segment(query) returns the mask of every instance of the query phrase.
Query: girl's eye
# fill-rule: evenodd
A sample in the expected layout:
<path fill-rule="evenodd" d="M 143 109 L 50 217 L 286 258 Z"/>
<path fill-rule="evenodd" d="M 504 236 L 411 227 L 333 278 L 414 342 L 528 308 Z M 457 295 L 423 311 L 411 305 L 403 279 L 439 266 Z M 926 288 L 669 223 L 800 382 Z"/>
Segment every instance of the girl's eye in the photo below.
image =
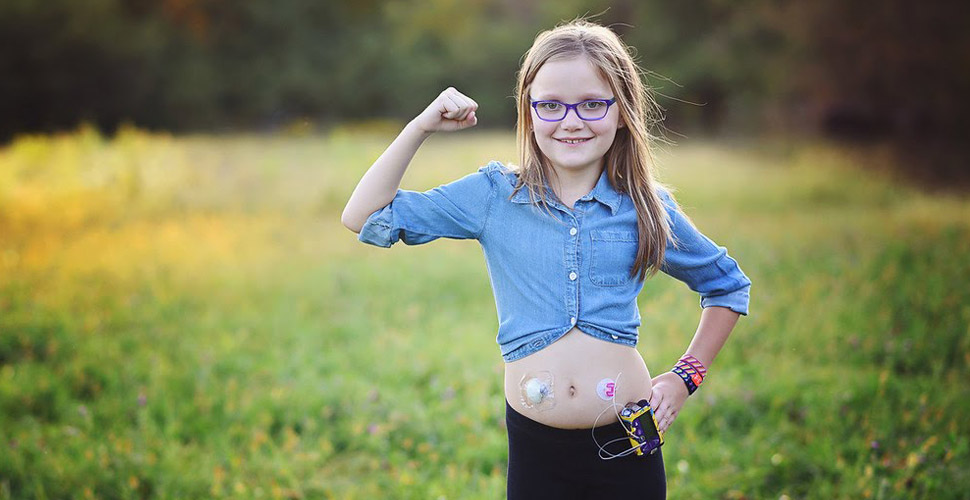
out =
<path fill-rule="evenodd" d="M 562 104 L 557 102 L 543 102 L 538 106 L 544 111 L 557 111 L 561 108 Z"/>
<path fill-rule="evenodd" d="M 604 104 L 602 101 L 587 101 L 583 103 L 583 105 L 584 109 L 589 110 L 597 110 L 601 108 Z"/>

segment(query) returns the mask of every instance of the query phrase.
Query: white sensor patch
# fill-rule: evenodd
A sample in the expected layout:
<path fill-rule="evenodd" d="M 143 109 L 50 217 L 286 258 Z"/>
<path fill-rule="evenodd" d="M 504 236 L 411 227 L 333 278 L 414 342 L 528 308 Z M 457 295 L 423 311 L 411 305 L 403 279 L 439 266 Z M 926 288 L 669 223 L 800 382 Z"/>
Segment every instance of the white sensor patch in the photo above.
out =
<path fill-rule="evenodd" d="M 537 378 L 531 378 L 526 384 L 525 391 L 526 389 L 526 396 L 529 402 L 534 405 L 540 403 L 549 389 Z"/>
<path fill-rule="evenodd" d="M 598 382 L 596 391 L 598 396 L 605 401 L 613 401 L 615 394 L 616 384 L 614 380 L 609 378 L 604 378 Z"/>
<path fill-rule="evenodd" d="M 526 408 L 544 411 L 555 407 L 554 386 L 554 378 L 550 372 L 546 371 L 539 371 L 525 374 L 520 381 L 521 397 L 521 402 Z"/>

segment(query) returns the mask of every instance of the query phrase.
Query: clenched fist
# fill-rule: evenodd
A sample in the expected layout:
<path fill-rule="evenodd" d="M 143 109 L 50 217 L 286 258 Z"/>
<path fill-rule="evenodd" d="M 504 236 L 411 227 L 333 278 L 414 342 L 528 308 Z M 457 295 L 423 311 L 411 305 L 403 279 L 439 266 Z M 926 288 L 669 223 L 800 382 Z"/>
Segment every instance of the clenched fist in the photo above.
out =
<path fill-rule="evenodd" d="M 477 124 L 477 118 L 475 114 L 478 104 L 473 100 L 458 91 L 453 87 L 449 87 L 442 92 L 425 110 L 414 119 L 415 124 L 422 130 L 428 133 L 459 130 L 471 127 Z"/>

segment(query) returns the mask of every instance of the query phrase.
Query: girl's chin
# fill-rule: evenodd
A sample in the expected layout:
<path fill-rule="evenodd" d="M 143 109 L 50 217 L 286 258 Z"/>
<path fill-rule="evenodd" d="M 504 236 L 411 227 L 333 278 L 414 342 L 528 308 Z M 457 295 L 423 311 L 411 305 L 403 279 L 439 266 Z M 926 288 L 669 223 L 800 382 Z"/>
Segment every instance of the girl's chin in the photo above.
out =
<path fill-rule="evenodd" d="M 581 166 L 593 163 L 599 158 L 601 158 L 606 154 L 600 155 L 590 154 L 590 152 L 582 152 L 577 151 L 573 152 L 568 152 L 565 154 L 561 154 L 545 155 L 558 165 L 571 166 Z"/>
<path fill-rule="evenodd" d="M 573 160 L 559 161 L 555 158 L 551 158 L 550 162 L 555 168 L 559 170 L 576 171 L 583 170 L 587 168 L 596 168 L 596 162 L 588 160 L 584 161 L 580 160 Z"/>

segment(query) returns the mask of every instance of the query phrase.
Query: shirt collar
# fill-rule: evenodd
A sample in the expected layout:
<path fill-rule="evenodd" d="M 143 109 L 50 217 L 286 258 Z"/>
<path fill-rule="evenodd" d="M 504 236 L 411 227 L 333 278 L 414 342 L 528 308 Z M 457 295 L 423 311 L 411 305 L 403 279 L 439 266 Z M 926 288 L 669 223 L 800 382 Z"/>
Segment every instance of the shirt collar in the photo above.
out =
<path fill-rule="evenodd" d="M 613 188 L 607 176 L 607 169 L 604 167 L 596 184 L 590 192 L 578 199 L 585 200 L 595 199 L 610 208 L 611 215 L 615 215 L 619 209 L 621 201 L 622 194 Z M 530 203 L 528 188 L 524 186 L 516 192 L 511 201 L 518 203 Z M 547 185 L 547 194 L 550 194 L 551 191 Z"/>

